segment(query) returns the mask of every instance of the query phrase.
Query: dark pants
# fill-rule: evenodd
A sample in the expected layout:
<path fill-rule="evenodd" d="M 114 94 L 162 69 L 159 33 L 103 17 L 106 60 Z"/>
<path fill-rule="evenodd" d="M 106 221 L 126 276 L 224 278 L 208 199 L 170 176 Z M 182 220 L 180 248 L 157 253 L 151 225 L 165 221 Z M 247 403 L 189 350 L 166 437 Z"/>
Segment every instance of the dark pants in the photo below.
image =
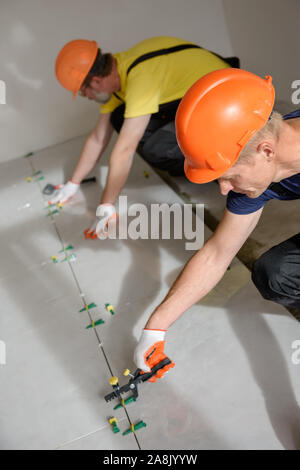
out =
<path fill-rule="evenodd" d="M 152 114 L 148 125 L 143 136 L 140 141 L 137 150 L 144 160 L 154 167 L 163 170 L 168 171 L 170 175 L 175 176 L 184 175 L 183 165 L 184 163 L 184 157 L 177 143 L 175 131 L 175 126 L 174 122 L 176 113 L 180 100 L 160 105 L 159 112 Z M 115 130 L 119 133 L 124 121 L 124 117 L 125 105 L 123 104 L 113 111 L 111 117 L 111 122 Z"/>
<path fill-rule="evenodd" d="M 252 280 L 264 298 L 278 303 L 288 307 L 300 308 L 300 234 L 298 234 L 274 247 L 273 247 L 261 256 L 254 264 L 252 274 Z"/>

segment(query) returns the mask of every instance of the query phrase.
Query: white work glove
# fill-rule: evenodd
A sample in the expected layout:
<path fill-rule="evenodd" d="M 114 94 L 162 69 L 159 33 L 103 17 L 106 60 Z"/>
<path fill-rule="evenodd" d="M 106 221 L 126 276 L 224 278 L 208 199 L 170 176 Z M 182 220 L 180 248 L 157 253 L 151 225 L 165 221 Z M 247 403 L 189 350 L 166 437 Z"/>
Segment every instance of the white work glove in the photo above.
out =
<path fill-rule="evenodd" d="M 152 368 L 167 357 L 164 353 L 164 349 L 165 341 L 166 330 L 157 330 L 149 329 L 145 328 L 142 333 L 141 337 L 137 346 L 134 353 L 134 361 L 138 368 L 145 372 L 150 372 Z M 176 365 L 172 362 L 166 366 L 158 371 L 153 377 L 148 380 L 151 382 L 155 382 L 157 378 L 162 378 L 167 371 Z"/>
<path fill-rule="evenodd" d="M 57 204 L 55 203 L 65 204 L 69 199 L 75 195 L 80 186 L 80 184 L 74 183 L 72 181 L 68 181 L 65 185 L 61 185 L 52 198 L 49 202 L 51 204 Z"/>
<path fill-rule="evenodd" d="M 117 217 L 116 209 L 115 209 L 114 205 L 107 203 L 101 204 L 97 207 L 96 214 L 96 218 L 94 222 L 91 227 L 85 230 L 84 234 L 86 238 L 96 239 L 97 237 L 102 239 L 107 237 L 108 231 L 108 224 L 110 220 Z"/>

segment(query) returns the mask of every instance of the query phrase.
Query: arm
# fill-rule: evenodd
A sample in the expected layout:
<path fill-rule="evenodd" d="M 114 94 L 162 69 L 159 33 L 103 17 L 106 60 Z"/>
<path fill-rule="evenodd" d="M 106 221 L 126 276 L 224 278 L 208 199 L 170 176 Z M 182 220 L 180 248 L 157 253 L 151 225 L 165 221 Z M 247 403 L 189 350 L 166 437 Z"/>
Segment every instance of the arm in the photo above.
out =
<path fill-rule="evenodd" d="M 133 160 L 133 156 L 139 142 L 143 135 L 150 120 L 151 114 L 125 119 L 118 138 L 110 157 L 109 168 L 106 184 L 101 200 L 100 204 L 114 204 L 117 198 L 126 182 Z"/>
<path fill-rule="evenodd" d="M 231 261 L 254 229 L 257 224 L 262 212 L 263 208 L 253 213 L 245 215 L 240 215 L 234 214 L 226 210 L 224 215 L 214 234 L 195 255 L 191 258 L 163 301 L 155 310 L 146 324 L 146 328 L 155 329 L 167 330 L 186 310 L 212 290 L 222 277 Z"/>
<path fill-rule="evenodd" d="M 110 113 L 105 114 L 100 114 L 96 127 L 89 135 L 86 140 L 83 148 L 78 162 L 73 173 L 71 180 L 74 183 L 80 184 L 82 180 L 94 167 L 97 162 L 103 153 L 110 140 L 112 134 L 113 128 L 110 122 Z"/>

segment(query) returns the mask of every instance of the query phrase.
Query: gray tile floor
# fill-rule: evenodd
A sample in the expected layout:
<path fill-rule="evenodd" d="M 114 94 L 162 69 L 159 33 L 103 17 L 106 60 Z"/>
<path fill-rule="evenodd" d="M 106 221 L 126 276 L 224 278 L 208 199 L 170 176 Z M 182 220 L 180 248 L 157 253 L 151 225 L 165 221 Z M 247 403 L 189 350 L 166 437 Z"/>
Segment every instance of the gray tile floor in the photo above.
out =
<path fill-rule="evenodd" d="M 122 372 L 124 368 L 134 369 L 132 354 L 141 329 L 152 310 L 164 296 L 183 265 L 192 254 L 184 249 L 185 240 L 85 240 L 83 232 L 89 225 L 100 196 L 107 170 L 107 158 L 95 172 L 99 183 L 83 186 L 78 196 L 56 216 L 48 217 L 41 190 L 47 182 L 60 183 L 68 178 L 82 146 L 83 138 L 77 138 L 38 152 L 32 158 L 22 158 L 1 165 L 1 261 L 0 288 L 1 296 L 0 339 L 6 343 L 6 365 L 0 365 L 0 448 L 8 449 L 138 449 L 133 435 L 113 434 L 107 419 L 113 415 L 117 417 L 122 432 L 130 426 L 123 410 L 113 411 L 114 402 L 106 403 L 103 396 L 110 391 L 110 374 L 94 331 L 85 329 L 89 322 L 88 314 L 79 312 L 85 302 L 95 302 L 98 307 L 90 312 L 94 321 L 100 316 L 106 323 L 96 328 L 111 368 L 123 384 Z M 127 408 L 132 423 L 143 419 L 148 426 L 136 433 L 141 449 L 300 449 L 300 366 L 292 363 L 292 342 L 300 337 L 300 326 L 284 308 L 261 299 L 251 282 L 249 272 L 236 258 L 230 269 L 216 288 L 178 320 L 168 332 L 167 353 L 176 363 L 176 367 L 160 382 L 142 384 L 138 401 Z M 180 198 L 137 156 L 128 182 L 122 193 L 128 195 L 130 203 L 168 203 L 181 202 Z M 54 264 L 51 259 L 63 246 L 74 245 L 75 262 Z M 28 183 L 25 178 L 33 173 L 32 168 L 43 172 L 45 180 Z M 113 317 L 103 308 L 106 301 L 113 305 L 116 313 Z M 205 238 L 211 234 L 205 228 Z M 145 169 L 150 178 L 143 177 Z"/>

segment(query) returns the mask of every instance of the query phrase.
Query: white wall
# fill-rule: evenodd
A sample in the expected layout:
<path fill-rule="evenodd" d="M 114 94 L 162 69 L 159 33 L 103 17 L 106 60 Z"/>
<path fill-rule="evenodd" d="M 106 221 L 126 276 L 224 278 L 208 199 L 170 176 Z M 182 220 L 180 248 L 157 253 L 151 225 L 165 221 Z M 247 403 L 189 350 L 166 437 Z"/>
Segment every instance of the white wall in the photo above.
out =
<path fill-rule="evenodd" d="M 105 51 L 115 52 L 124 49 L 145 38 L 156 35 L 171 35 L 194 41 L 203 46 L 229 56 L 232 52 L 224 16 L 222 0 L 51 0 L 11 0 L 6 2 L 2 0 L 0 20 L 1 39 L 0 44 L 0 79 L 6 82 L 6 105 L 0 105 L 0 161 L 4 161 L 23 155 L 28 152 L 54 144 L 88 132 L 97 120 L 99 106 L 80 97 L 74 103 L 71 95 L 59 85 L 54 76 L 54 65 L 57 53 L 64 44 L 70 40 L 79 37 L 97 40 L 101 48 Z"/>
<path fill-rule="evenodd" d="M 295 80 L 300 80 L 300 70 L 299 66 L 300 48 L 299 36 L 300 26 L 300 0 L 223 0 L 223 5 L 228 31 L 234 54 L 242 57 L 242 67 L 261 75 L 272 75 L 277 95 L 277 109 L 284 112 L 300 107 L 292 104 L 291 99 L 292 92 L 291 83 Z"/>

